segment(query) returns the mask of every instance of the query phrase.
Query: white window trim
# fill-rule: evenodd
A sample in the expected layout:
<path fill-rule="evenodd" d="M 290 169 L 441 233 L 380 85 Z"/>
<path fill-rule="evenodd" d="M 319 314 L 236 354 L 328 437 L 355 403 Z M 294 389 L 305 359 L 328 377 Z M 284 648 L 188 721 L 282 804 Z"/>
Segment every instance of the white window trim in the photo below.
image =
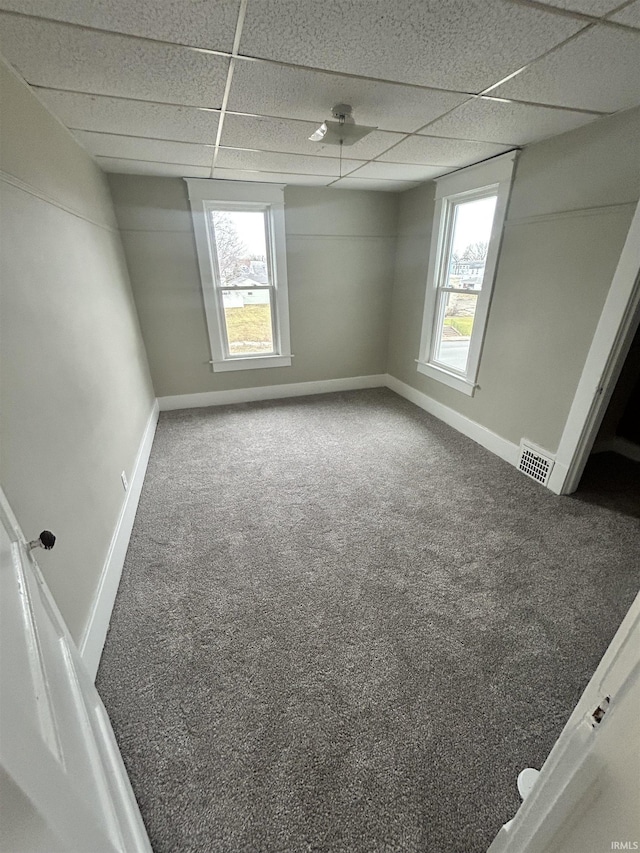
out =
<path fill-rule="evenodd" d="M 219 372 L 290 366 L 293 357 L 291 353 L 286 255 L 284 204 L 284 185 L 185 178 L 191 207 L 210 347 L 212 371 Z M 226 327 L 216 290 L 213 271 L 210 230 L 207 225 L 207 213 L 216 207 L 233 208 L 234 204 L 243 209 L 251 207 L 268 212 L 268 236 L 270 248 L 274 319 L 274 354 L 227 356 L 225 352 Z"/>
<path fill-rule="evenodd" d="M 427 376 L 472 397 L 475 391 L 487 321 L 515 162 L 519 151 L 512 151 L 486 162 L 466 168 L 436 180 L 436 201 L 428 267 L 427 287 L 417 370 Z M 431 360 L 434 344 L 435 315 L 438 299 L 438 278 L 443 265 L 449 202 L 455 197 L 457 201 L 466 194 L 471 198 L 490 189 L 497 191 L 497 199 L 490 241 L 488 249 L 482 288 L 478 293 L 477 304 L 465 373 L 447 369 Z"/>

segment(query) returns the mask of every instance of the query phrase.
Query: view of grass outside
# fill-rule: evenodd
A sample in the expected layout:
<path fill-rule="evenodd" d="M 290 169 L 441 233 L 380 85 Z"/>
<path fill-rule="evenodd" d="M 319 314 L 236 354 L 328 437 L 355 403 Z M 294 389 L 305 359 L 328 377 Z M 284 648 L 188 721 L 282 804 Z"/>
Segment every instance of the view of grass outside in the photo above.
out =
<path fill-rule="evenodd" d="M 219 280 L 218 285 L 222 290 L 222 301 L 230 355 L 274 353 L 270 283 L 270 274 L 267 257 L 265 213 L 261 211 L 220 209 L 211 212 Z"/>
<path fill-rule="evenodd" d="M 482 288 L 497 195 L 491 195 L 470 201 L 462 200 L 454 203 L 453 214 L 448 227 L 447 240 L 449 246 L 446 273 L 438 283 L 439 296 L 436 309 L 439 320 L 442 324 L 436 331 L 437 339 L 435 350 L 436 361 L 457 371 L 464 372 L 467 368 L 479 292 Z"/>
<path fill-rule="evenodd" d="M 457 330 L 462 336 L 470 336 L 472 330 L 474 318 L 473 316 L 462 316 L 458 317 L 444 317 L 444 326 L 450 326 Z"/>
<path fill-rule="evenodd" d="M 270 304 L 252 304 L 241 307 L 225 307 L 225 314 L 230 354 L 237 354 L 263 352 L 268 353 L 273 352 L 271 313 Z"/>
<path fill-rule="evenodd" d="M 436 359 L 441 363 L 460 371 L 465 371 L 470 348 L 470 342 L 478 296 L 473 292 L 464 293 L 448 291 L 442 291 L 445 300 L 443 321 L 436 350 Z"/>

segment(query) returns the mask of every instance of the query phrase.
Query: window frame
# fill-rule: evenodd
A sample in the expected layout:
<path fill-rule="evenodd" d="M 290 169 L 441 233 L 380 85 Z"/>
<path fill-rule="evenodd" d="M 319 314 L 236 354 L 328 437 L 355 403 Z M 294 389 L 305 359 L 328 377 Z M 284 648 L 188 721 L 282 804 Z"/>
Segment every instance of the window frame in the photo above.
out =
<path fill-rule="evenodd" d="M 513 171 L 518 151 L 512 151 L 488 161 L 436 179 L 436 199 L 430 249 L 425 302 L 417 370 L 421 373 L 472 397 L 477 387 L 477 380 L 506 213 L 512 181 Z M 439 339 L 438 334 L 440 324 L 438 315 L 439 295 L 442 291 L 457 291 L 443 287 L 453 232 L 455 206 L 459 203 L 480 199 L 492 195 L 497 196 L 481 291 L 467 291 L 475 294 L 477 299 L 472 332 L 470 339 L 466 370 L 461 372 L 445 365 L 435 359 Z"/>
<path fill-rule="evenodd" d="M 292 359 L 290 337 L 284 206 L 284 185 L 185 178 L 191 208 L 211 354 L 210 364 L 214 372 L 290 366 Z M 274 352 L 267 354 L 230 354 L 222 296 L 223 288 L 217 267 L 217 256 L 212 244 L 214 230 L 210 226 L 209 213 L 216 210 L 263 211 L 265 215 L 265 233 L 270 284 L 265 286 L 251 286 L 250 290 L 267 289 L 271 290 L 271 309 Z"/>

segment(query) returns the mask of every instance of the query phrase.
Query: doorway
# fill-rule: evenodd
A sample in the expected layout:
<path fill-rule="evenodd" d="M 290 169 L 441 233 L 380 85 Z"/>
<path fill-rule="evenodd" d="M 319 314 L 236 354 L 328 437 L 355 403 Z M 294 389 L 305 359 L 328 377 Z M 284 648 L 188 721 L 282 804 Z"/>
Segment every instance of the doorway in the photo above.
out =
<path fill-rule="evenodd" d="M 547 486 L 557 494 L 571 494 L 577 490 L 603 420 L 640 323 L 640 203 L 638 203 L 593 339 L 557 451 L 555 465 Z"/>
<path fill-rule="evenodd" d="M 605 412 L 591 453 L 588 460 L 575 497 L 586 502 L 599 504 L 640 519 L 640 326 L 636 332 Z"/>

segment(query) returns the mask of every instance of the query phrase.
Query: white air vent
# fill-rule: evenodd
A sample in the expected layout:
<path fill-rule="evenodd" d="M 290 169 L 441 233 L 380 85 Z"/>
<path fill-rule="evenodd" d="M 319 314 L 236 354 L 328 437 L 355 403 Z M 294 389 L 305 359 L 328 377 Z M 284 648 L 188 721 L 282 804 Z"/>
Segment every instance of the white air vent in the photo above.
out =
<path fill-rule="evenodd" d="M 520 454 L 518 462 L 518 469 L 526 475 L 546 486 L 554 464 L 554 460 L 542 452 L 532 444 L 522 441 L 520 447 Z"/>

